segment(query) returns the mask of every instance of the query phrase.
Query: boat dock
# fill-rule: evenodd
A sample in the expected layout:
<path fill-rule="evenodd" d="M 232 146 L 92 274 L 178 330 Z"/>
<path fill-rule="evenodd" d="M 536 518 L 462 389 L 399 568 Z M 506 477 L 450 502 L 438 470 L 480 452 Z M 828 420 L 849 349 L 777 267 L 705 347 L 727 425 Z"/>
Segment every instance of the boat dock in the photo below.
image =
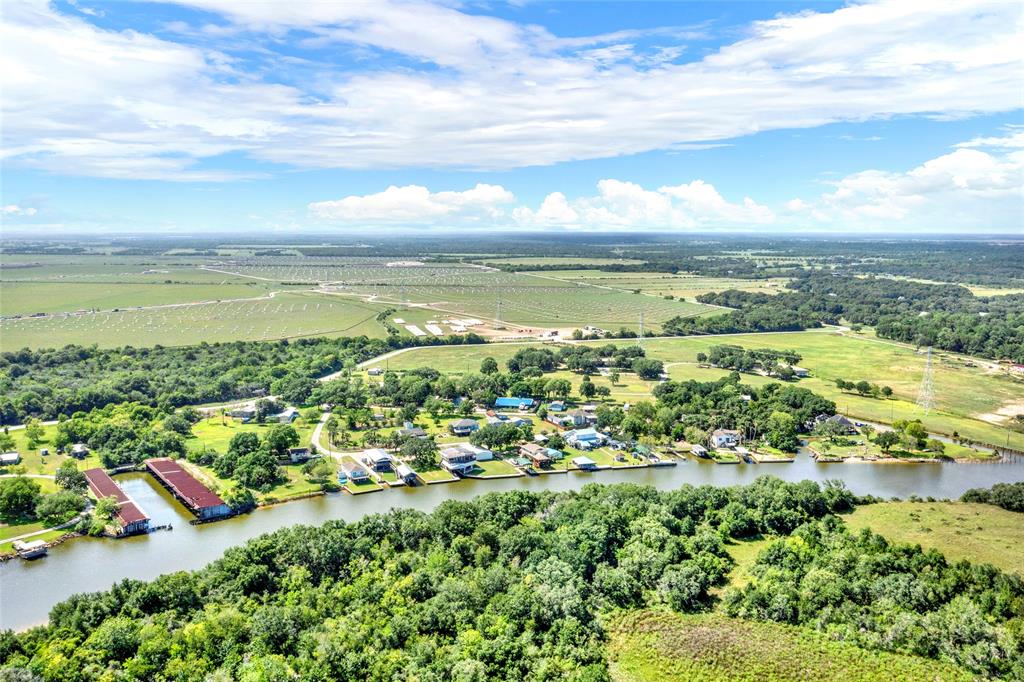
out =
<path fill-rule="evenodd" d="M 230 515 L 231 509 L 219 496 L 185 470 L 174 460 L 167 458 L 147 459 L 145 463 L 150 473 L 177 499 L 183 504 L 201 521 L 210 520 Z"/>
<path fill-rule="evenodd" d="M 117 526 L 112 533 L 115 537 L 124 537 L 129 535 L 149 532 L 150 519 L 132 498 L 126 494 L 116 482 L 102 468 L 93 468 L 84 472 L 90 492 L 98 500 L 113 497 L 117 503 L 117 509 L 115 515 Z"/>

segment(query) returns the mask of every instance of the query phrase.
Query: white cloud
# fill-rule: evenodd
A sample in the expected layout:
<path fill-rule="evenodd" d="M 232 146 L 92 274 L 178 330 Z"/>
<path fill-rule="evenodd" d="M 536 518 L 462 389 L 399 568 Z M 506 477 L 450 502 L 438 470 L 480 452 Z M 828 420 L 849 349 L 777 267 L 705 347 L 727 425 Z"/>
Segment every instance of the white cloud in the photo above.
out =
<path fill-rule="evenodd" d="M 4 216 L 23 216 L 30 217 L 36 215 L 37 209 L 33 207 L 23 207 L 16 204 L 10 204 L 8 205 L 4 205 L 0 211 Z"/>
<path fill-rule="evenodd" d="M 500 186 L 480 184 L 469 190 L 432 192 L 426 187 L 415 185 L 400 187 L 392 186 L 381 192 L 367 195 L 353 195 L 337 200 L 311 203 L 307 208 L 313 217 L 321 220 L 362 225 L 388 225 L 411 226 L 434 225 L 497 228 L 532 228 L 555 227 L 599 229 L 685 229 L 709 226 L 721 226 L 735 229 L 757 224 L 771 223 L 775 218 L 773 212 L 748 198 L 737 204 L 727 202 L 713 186 L 700 180 L 677 186 L 648 190 L 635 183 L 613 179 L 603 179 L 597 185 L 598 194 L 569 200 L 561 191 L 550 192 L 536 209 L 526 205 L 507 207 L 516 200 L 512 193 Z"/>
<path fill-rule="evenodd" d="M 954 150 L 904 172 L 867 170 L 851 174 L 831 183 L 833 189 L 810 203 L 795 199 L 786 206 L 794 211 L 810 209 L 813 220 L 822 224 L 879 229 L 905 228 L 940 231 L 956 228 L 988 229 L 995 232 L 1007 230 L 1024 231 L 1024 152 L 1021 147 L 1020 133 L 1012 131 L 1008 136 L 981 138 L 957 145 Z"/>
<path fill-rule="evenodd" d="M 478 221 L 484 218 L 495 218 L 501 215 L 500 206 L 514 201 L 514 195 L 501 186 L 478 184 L 473 188 L 462 192 L 454 191 L 431 192 L 425 187 L 416 185 L 392 186 L 381 192 L 368 195 L 353 195 L 337 200 L 311 203 L 308 208 L 313 216 L 323 219 L 371 224 L 432 224 L 443 218 L 447 223 L 454 221 Z"/>
<path fill-rule="evenodd" d="M 640 31 L 579 38 L 559 38 L 545 29 L 424 2 L 236 2 L 232 0 L 180 0 L 223 17 L 220 23 L 197 27 L 188 45 L 137 32 L 101 29 L 79 14 L 62 13 L 46 3 L 7 1 L 0 26 L 0 57 L 4 82 L 3 132 L 6 163 L 104 177 L 216 180 L 237 178 L 235 171 L 210 169 L 204 161 L 229 152 L 297 167 L 332 168 L 444 167 L 502 169 L 713 143 L 761 131 L 905 115 L 953 117 L 1011 110 L 1020 107 L 1020 75 L 1024 59 L 1024 15 L 1017 4 L 1001 0 L 883 1 L 856 4 L 827 13 L 800 13 L 750 25 L 746 37 L 695 62 L 672 62 L 695 36 L 682 30 L 654 31 L 661 46 L 638 52 Z M 275 43 L 306 40 L 325 46 L 364 50 L 368 59 L 360 70 L 274 54 Z M 301 69 L 301 77 L 272 80 L 288 68 Z M 403 58 L 381 60 L 372 59 L 385 52 Z M 266 62 L 252 61 L 261 50 Z"/>

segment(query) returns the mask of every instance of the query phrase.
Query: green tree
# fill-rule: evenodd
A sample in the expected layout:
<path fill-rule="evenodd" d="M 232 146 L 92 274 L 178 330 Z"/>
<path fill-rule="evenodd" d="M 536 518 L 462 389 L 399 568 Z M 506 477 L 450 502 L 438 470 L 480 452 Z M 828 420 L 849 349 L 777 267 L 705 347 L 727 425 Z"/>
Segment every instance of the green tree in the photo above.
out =
<path fill-rule="evenodd" d="M 768 420 L 766 437 L 770 445 L 785 452 L 795 452 L 799 444 L 795 420 L 790 414 L 779 411 L 773 411 Z"/>
<path fill-rule="evenodd" d="M 38 418 L 32 418 L 27 421 L 24 428 L 29 447 L 34 448 L 43 439 L 44 433 L 44 429 Z"/>
<path fill-rule="evenodd" d="M 884 453 L 889 453 L 892 448 L 900 442 L 900 437 L 895 431 L 883 431 L 875 437 L 874 441 L 881 449 Z"/>
<path fill-rule="evenodd" d="M 15 477 L 0 479 L 0 516 L 9 519 L 14 519 L 22 517 L 32 517 L 41 496 L 41 486 L 35 481 L 25 476 L 15 476 Z"/>
<path fill-rule="evenodd" d="M 55 526 L 70 520 L 85 508 L 86 500 L 82 494 L 67 490 L 45 495 L 40 499 L 35 508 L 35 515 L 49 526 Z"/>
<path fill-rule="evenodd" d="M 438 449 L 436 444 L 433 440 L 413 438 L 405 441 L 400 448 L 400 453 L 403 459 L 412 462 L 413 468 L 432 468 L 437 466 L 437 453 Z"/>
<path fill-rule="evenodd" d="M 480 366 L 480 371 L 482 374 L 489 375 L 495 374 L 499 372 L 499 367 L 497 361 L 492 357 L 487 356 L 483 359 Z"/>
<path fill-rule="evenodd" d="M 300 439 L 298 434 L 293 426 L 284 424 L 272 426 L 265 438 L 265 442 L 271 454 L 279 458 L 283 458 L 287 456 L 289 448 L 298 446 Z"/>
<path fill-rule="evenodd" d="M 596 393 L 596 387 L 590 379 L 589 376 L 584 375 L 584 376 L 579 388 L 579 393 L 584 399 L 592 399 Z"/>
<path fill-rule="evenodd" d="M 59 465 L 55 473 L 55 483 L 61 488 L 69 491 L 80 492 L 84 492 L 87 486 L 87 481 L 85 475 L 79 470 L 75 461 L 71 459 L 67 459 Z"/>

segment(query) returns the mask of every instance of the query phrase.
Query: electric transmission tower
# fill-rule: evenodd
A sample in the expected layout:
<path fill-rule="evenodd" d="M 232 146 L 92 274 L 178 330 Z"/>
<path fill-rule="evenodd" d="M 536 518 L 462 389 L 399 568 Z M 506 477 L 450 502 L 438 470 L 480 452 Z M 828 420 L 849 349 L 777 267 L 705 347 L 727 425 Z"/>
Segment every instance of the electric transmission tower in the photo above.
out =
<path fill-rule="evenodd" d="M 917 400 L 917 405 L 924 410 L 926 416 L 934 406 L 933 368 L 932 359 L 932 348 L 928 346 L 925 370 L 919 390 Z"/>

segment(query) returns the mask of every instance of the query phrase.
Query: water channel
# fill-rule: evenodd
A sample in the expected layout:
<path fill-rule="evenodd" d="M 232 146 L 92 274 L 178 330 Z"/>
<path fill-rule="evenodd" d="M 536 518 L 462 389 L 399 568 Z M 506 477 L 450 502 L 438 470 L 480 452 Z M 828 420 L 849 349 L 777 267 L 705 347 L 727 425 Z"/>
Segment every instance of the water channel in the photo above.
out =
<path fill-rule="evenodd" d="M 752 482 L 758 475 L 771 474 L 789 481 L 841 479 L 856 493 L 880 496 L 958 498 L 967 488 L 986 487 L 998 482 L 1024 481 L 1024 457 L 1012 456 L 1001 462 L 977 464 L 933 463 L 909 464 L 845 463 L 818 464 L 802 453 L 793 463 L 718 465 L 701 461 L 687 461 L 672 467 L 560 474 L 497 480 L 464 480 L 459 483 L 396 489 L 358 496 L 339 493 L 282 504 L 220 522 L 190 526 L 191 515 L 145 473 L 118 475 L 117 480 L 151 517 L 154 524 L 173 523 L 173 530 L 119 540 L 99 538 L 76 538 L 51 549 L 48 557 L 34 561 L 13 560 L 0 565 L 0 628 L 22 629 L 46 621 L 50 607 L 75 593 L 104 590 L 124 578 L 149 579 L 168 572 L 197 569 L 220 557 L 226 549 L 266 532 L 296 524 L 318 524 L 329 519 L 357 520 L 363 516 L 399 507 L 428 511 L 447 499 L 467 500 L 485 492 L 521 489 L 538 491 L 578 489 L 587 483 L 630 482 L 669 490 L 687 483 L 725 486 Z"/>

